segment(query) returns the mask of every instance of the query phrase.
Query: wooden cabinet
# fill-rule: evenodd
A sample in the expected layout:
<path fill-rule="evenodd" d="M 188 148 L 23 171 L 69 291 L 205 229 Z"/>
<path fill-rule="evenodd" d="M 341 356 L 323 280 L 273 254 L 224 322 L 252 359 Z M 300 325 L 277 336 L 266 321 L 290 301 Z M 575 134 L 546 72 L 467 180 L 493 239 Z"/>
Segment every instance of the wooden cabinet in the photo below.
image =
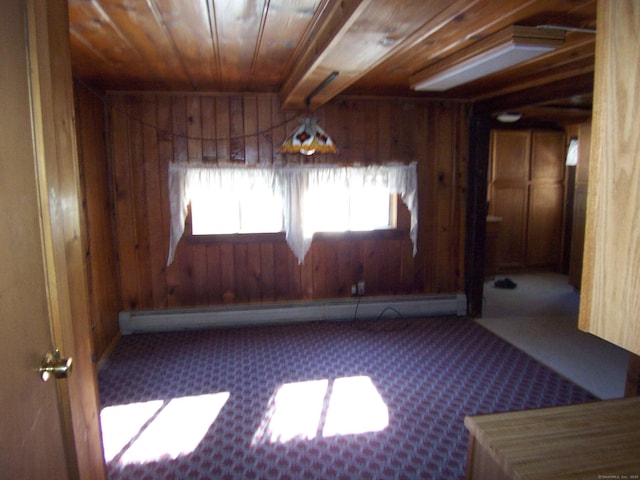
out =
<path fill-rule="evenodd" d="M 562 230 L 564 195 L 564 178 L 565 136 L 563 132 L 555 131 L 519 130 L 492 130 L 491 137 L 489 191 L 489 214 L 502 218 L 501 231 L 498 241 L 498 270 L 531 267 L 558 267 L 561 255 Z"/>
<path fill-rule="evenodd" d="M 598 1 L 593 116 L 583 266 L 579 327 L 640 356 L 640 296 L 638 292 L 640 285 L 640 134 L 640 71 L 638 61 L 640 57 L 640 0 L 621 0 L 614 2 Z"/>

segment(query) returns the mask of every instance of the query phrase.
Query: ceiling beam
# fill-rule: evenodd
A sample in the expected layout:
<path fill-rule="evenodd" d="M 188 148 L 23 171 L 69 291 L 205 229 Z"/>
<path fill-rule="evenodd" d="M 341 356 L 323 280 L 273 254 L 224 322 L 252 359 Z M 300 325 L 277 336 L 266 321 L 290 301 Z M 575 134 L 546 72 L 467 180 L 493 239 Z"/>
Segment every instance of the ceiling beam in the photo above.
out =
<path fill-rule="evenodd" d="M 549 83 L 543 86 L 541 85 L 484 100 L 484 101 L 474 103 L 474 113 L 494 113 L 504 111 L 513 111 L 521 108 L 538 104 L 547 104 L 551 99 L 568 98 L 574 96 L 581 95 L 592 94 L 593 90 L 593 72 L 590 72 Z"/>
<path fill-rule="evenodd" d="M 309 28 L 295 52 L 289 69 L 290 73 L 284 82 L 280 92 L 281 101 L 283 109 L 306 109 L 306 99 L 334 70 L 322 69 L 322 61 L 327 57 L 327 52 L 336 49 L 345 33 L 359 16 L 358 12 L 362 10 L 371 0 L 324 0 L 318 8 Z M 318 96 L 312 100 L 314 106 L 318 106 Z M 326 90 L 322 94 L 326 95 Z"/>
<path fill-rule="evenodd" d="M 405 54 L 418 46 L 430 35 L 448 25 L 474 4 L 468 0 L 457 0 L 453 2 L 441 0 L 426 4 L 422 1 L 390 0 L 355 0 L 339 2 L 331 0 L 326 0 L 318 9 L 317 19 L 301 43 L 290 69 L 291 73 L 280 88 L 280 96 L 283 109 L 305 109 L 305 99 L 333 72 L 339 72 L 338 76 L 310 99 L 310 108 L 316 108 L 336 96 L 390 57 L 399 53 Z"/>

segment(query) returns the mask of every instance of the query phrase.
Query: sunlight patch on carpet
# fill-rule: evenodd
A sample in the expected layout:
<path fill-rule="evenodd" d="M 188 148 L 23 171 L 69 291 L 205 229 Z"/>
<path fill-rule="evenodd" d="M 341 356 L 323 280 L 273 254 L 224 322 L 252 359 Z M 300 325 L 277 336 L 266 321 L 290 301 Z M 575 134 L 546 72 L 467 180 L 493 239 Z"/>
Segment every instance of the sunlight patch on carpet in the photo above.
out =
<path fill-rule="evenodd" d="M 258 429 L 252 438 L 252 445 L 264 443 L 285 443 L 295 440 L 311 440 L 319 436 L 328 437 L 382 431 L 388 426 L 389 420 L 388 407 L 369 376 L 339 377 L 332 381 L 328 379 L 288 383 L 280 386 L 272 396 Z"/>
<path fill-rule="evenodd" d="M 330 437 L 338 435 L 357 434 L 380 431 L 384 430 L 388 426 L 389 420 L 388 408 L 369 376 L 357 376 L 336 379 L 333 384 L 333 388 L 323 430 L 323 437 Z"/>
<path fill-rule="evenodd" d="M 252 444 L 263 443 L 285 443 L 295 439 L 304 439 L 309 440 L 316 437 L 319 422 L 321 418 L 324 400 L 328 384 L 328 379 L 288 383 L 280 386 L 269 402 L 267 409 L 260 426 L 253 438 Z"/>
<path fill-rule="evenodd" d="M 105 458 L 108 463 L 115 459 L 120 465 L 140 464 L 161 460 L 172 459 L 191 453 L 197 448 L 230 396 L 229 392 L 182 397 L 169 400 L 159 400 L 106 407 L 100 412 Z"/>

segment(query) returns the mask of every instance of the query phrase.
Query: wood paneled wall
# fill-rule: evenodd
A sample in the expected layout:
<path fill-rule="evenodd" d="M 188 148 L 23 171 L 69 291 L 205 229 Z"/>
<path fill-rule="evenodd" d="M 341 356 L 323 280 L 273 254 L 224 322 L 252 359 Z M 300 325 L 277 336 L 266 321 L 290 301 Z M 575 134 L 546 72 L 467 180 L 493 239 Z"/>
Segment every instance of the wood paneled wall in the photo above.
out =
<path fill-rule="evenodd" d="M 99 361 L 118 336 L 118 313 L 121 308 L 113 218 L 113 203 L 111 193 L 110 171 L 107 153 L 105 111 L 103 101 L 77 82 L 74 86 L 76 125 L 76 135 L 78 146 L 79 170 L 81 189 L 83 197 L 83 246 L 85 250 L 93 343 L 93 353 L 94 361 Z"/>
<path fill-rule="evenodd" d="M 414 259 L 408 232 L 408 213 L 403 205 L 399 212 L 400 231 L 395 234 L 325 235 L 315 239 L 301 267 L 281 236 L 221 239 L 209 242 L 191 239 L 185 232 L 172 265 L 166 268 L 169 230 L 167 171 L 169 161 L 226 161 L 267 164 L 301 160 L 298 156 L 284 157 L 276 153 L 278 146 L 297 124 L 297 114 L 281 112 L 276 95 L 126 94 L 108 96 L 109 172 L 104 179 L 112 189 L 115 238 L 121 310 L 132 310 L 350 297 L 352 284 L 364 279 L 367 295 L 461 292 L 463 288 L 464 220 L 466 177 L 466 124 L 465 105 L 404 99 L 359 99 L 342 96 L 313 113 L 322 127 L 330 133 L 341 151 L 337 156 L 312 157 L 312 161 L 375 163 L 418 161 L 419 189 L 419 246 Z"/>

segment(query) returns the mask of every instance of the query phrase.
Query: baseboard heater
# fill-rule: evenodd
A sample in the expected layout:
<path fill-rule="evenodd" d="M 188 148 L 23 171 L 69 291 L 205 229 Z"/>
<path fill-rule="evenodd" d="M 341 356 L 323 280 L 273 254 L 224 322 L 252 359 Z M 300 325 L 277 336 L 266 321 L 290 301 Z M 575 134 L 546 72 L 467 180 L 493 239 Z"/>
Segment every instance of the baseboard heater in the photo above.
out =
<path fill-rule="evenodd" d="M 463 293 L 454 295 L 371 297 L 352 298 L 341 300 L 242 305 L 218 307 L 119 312 L 120 333 L 124 335 L 139 333 L 163 332 L 221 327 L 231 327 L 321 321 L 361 320 L 398 317 L 411 318 L 445 315 L 456 315 L 461 316 L 466 314 L 466 297 Z"/>

